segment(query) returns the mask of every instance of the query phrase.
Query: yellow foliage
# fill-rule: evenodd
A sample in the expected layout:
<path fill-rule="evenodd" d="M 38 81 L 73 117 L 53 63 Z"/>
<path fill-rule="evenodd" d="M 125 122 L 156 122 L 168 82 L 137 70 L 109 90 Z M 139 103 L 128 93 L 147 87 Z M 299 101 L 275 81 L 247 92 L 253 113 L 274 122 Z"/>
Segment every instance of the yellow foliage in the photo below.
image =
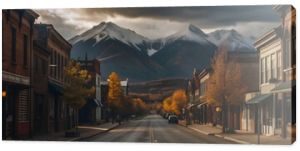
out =
<path fill-rule="evenodd" d="M 228 101 L 226 102 L 233 104 L 237 104 L 243 101 L 243 97 L 245 93 L 246 89 L 246 87 L 242 80 L 241 75 L 241 68 L 240 66 L 234 59 L 228 60 L 228 53 L 226 49 L 221 48 L 215 56 L 213 61 L 212 66 L 213 71 L 208 81 L 205 96 L 208 102 L 208 103 L 212 104 L 221 105 L 223 100 L 224 101 Z"/>
<path fill-rule="evenodd" d="M 133 109 L 136 114 L 141 114 L 145 113 L 148 109 L 148 107 L 145 102 L 141 99 L 140 98 L 136 98 L 134 99 L 133 100 Z"/>
<path fill-rule="evenodd" d="M 172 96 L 169 97 L 164 100 L 162 105 L 164 110 L 167 112 L 171 113 L 175 113 L 176 115 L 180 115 L 182 111 L 182 107 L 183 108 L 186 106 L 187 102 L 187 98 L 186 94 L 184 90 L 175 90 L 177 91 L 173 92 Z"/>
<path fill-rule="evenodd" d="M 109 77 L 108 84 L 109 89 L 108 94 L 108 103 L 111 108 L 120 109 L 122 108 L 122 92 L 120 80 L 117 74 L 118 73 L 112 72 Z"/>
<path fill-rule="evenodd" d="M 66 80 L 64 87 L 64 92 L 63 97 L 67 104 L 68 104 L 74 108 L 78 109 L 85 105 L 87 96 L 88 97 L 94 93 L 95 89 L 94 87 L 90 88 L 87 87 L 87 82 L 91 79 L 91 75 L 85 70 L 82 70 L 79 63 L 75 62 L 76 61 L 71 60 L 64 70 L 65 74 Z"/>
<path fill-rule="evenodd" d="M 170 97 L 168 97 L 164 99 L 163 103 L 163 107 L 164 111 L 168 112 L 172 112 L 172 106 L 171 108 L 172 102 L 172 98 Z"/>

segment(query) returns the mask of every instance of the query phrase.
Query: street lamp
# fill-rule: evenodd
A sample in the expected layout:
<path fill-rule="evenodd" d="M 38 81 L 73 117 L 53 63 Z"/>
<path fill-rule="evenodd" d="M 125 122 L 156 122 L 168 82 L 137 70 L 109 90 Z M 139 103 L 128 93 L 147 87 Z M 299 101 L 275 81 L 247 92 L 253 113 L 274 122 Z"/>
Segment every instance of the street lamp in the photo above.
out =
<path fill-rule="evenodd" d="M 222 110 L 222 108 L 220 107 L 216 107 L 216 112 L 221 112 Z"/>
<path fill-rule="evenodd" d="M 7 95 L 7 94 L 6 90 L 2 90 L 2 97 L 6 97 Z"/>

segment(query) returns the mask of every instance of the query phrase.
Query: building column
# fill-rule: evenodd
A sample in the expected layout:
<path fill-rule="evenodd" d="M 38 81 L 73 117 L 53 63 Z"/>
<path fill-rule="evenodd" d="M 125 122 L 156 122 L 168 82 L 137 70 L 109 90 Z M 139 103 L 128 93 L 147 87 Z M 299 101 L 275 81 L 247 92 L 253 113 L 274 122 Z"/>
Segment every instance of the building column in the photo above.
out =
<path fill-rule="evenodd" d="M 281 104 L 282 108 L 282 110 L 281 114 L 282 112 L 282 116 L 281 119 L 282 117 L 281 128 L 281 136 L 282 138 L 286 138 L 287 132 L 287 130 L 286 125 L 287 127 L 286 120 L 286 100 L 287 98 L 285 94 L 283 96 L 282 102 L 282 106 Z"/>
<path fill-rule="evenodd" d="M 246 118 L 246 131 L 250 130 L 249 129 L 249 125 L 248 127 L 249 123 L 249 106 L 247 105 L 245 105 L 245 110 L 246 116 L 245 114 Z"/>
<path fill-rule="evenodd" d="M 272 103 L 273 101 L 272 106 L 273 104 L 272 109 L 272 131 L 273 135 L 275 135 L 276 123 L 276 106 L 277 94 L 275 93 L 273 93 L 273 98 Z"/>

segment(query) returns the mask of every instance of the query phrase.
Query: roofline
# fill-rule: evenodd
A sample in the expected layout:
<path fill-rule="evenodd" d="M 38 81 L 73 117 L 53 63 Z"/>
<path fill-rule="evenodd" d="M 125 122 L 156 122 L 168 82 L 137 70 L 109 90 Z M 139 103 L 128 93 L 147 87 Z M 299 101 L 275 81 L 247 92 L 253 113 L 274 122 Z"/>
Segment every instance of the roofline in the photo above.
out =
<path fill-rule="evenodd" d="M 26 9 L 25 11 L 27 12 L 31 15 L 36 19 L 40 16 L 39 14 L 34 11 L 30 9 Z"/>
<path fill-rule="evenodd" d="M 276 33 L 276 29 L 277 29 L 282 26 L 280 25 L 278 26 L 274 28 L 273 28 L 267 32 L 260 36 L 259 37 L 253 44 L 255 48 L 257 48 L 261 46 L 262 44 L 260 43 L 263 43 L 264 39 L 269 36 L 271 37 L 272 34 Z"/>
<path fill-rule="evenodd" d="M 69 43 L 60 33 L 56 30 L 52 24 L 50 24 L 46 25 L 50 27 L 55 31 L 53 32 L 61 38 L 59 39 L 61 39 L 71 48 L 72 48 L 72 44 Z"/>

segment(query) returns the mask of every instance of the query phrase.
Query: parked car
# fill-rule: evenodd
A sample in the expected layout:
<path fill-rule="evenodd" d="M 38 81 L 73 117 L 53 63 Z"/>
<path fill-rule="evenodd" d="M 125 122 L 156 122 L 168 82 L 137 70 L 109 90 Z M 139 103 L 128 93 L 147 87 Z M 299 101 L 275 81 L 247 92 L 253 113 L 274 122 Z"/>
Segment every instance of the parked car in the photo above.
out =
<path fill-rule="evenodd" d="M 168 118 L 170 114 L 169 113 L 165 113 L 164 116 L 165 119 L 169 119 Z"/>
<path fill-rule="evenodd" d="M 178 124 L 178 117 L 175 115 L 170 115 L 168 119 L 168 122 L 171 123 Z"/>

